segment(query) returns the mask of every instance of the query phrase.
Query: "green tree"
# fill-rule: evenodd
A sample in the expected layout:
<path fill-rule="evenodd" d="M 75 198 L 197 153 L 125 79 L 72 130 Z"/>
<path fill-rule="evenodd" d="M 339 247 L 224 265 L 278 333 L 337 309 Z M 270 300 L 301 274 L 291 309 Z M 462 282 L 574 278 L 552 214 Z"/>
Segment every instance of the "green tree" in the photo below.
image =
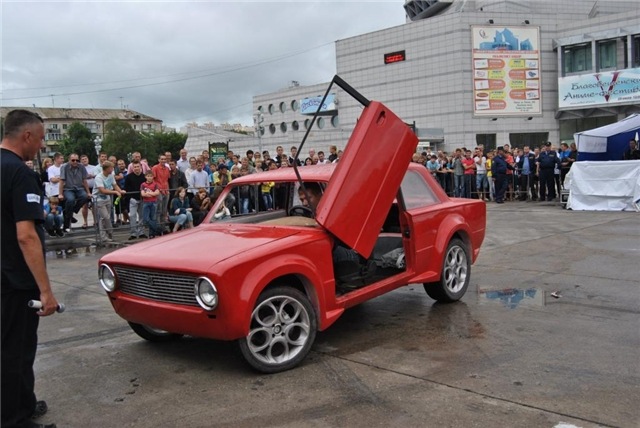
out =
<path fill-rule="evenodd" d="M 187 135 L 173 131 L 171 132 L 162 132 L 142 133 L 143 140 L 147 140 L 150 151 L 148 159 L 155 161 L 160 153 L 163 153 L 168 151 L 172 153 L 173 159 L 178 159 L 179 151 L 186 145 Z"/>
<path fill-rule="evenodd" d="M 119 119 L 115 119 L 108 122 L 105 126 L 105 134 L 101 149 L 109 155 L 113 155 L 120 159 L 127 159 L 127 154 L 136 151 L 141 151 L 144 158 L 146 155 L 139 147 L 141 140 L 141 135 L 133 129 L 129 123 Z"/>
<path fill-rule="evenodd" d="M 64 154 L 66 159 L 71 153 L 84 154 L 89 155 L 90 163 L 95 165 L 97 162 L 97 156 L 95 152 L 94 137 L 89 129 L 80 122 L 73 122 L 68 127 L 66 135 L 59 145 L 59 150 Z"/>

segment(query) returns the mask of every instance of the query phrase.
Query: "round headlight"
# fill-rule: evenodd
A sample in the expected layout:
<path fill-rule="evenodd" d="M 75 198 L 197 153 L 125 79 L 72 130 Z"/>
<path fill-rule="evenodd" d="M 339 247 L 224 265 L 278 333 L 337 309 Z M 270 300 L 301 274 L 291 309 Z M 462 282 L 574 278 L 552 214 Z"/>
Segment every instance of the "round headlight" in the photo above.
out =
<path fill-rule="evenodd" d="M 218 303 L 218 294 L 215 286 L 207 277 L 201 277 L 196 280 L 195 285 L 195 295 L 196 299 L 202 308 L 206 310 L 214 310 Z"/>
<path fill-rule="evenodd" d="M 116 283 L 115 276 L 112 270 L 106 264 L 102 264 L 99 268 L 99 278 L 101 286 L 108 292 L 114 291 Z"/>

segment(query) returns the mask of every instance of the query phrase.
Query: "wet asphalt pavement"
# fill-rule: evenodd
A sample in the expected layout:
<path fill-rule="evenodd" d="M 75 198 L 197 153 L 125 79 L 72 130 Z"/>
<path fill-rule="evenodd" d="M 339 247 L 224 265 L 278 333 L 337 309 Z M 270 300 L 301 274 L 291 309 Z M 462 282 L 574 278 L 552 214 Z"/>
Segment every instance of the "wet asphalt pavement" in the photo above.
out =
<path fill-rule="evenodd" d="M 518 203 L 488 206 L 488 232 L 478 261 L 472 268 L 470 289 L 460 302 L 448 305 L 434 304 L 420 285 L 410 285 L 349 310 L 329 330 L 319 333 L 311 353 L 299 368 L 276 375 L 260 375 L 246 366 L 234 344 L 191 338 L 168 344 L 153 344 L 140 339 L 113 310 L 97 281 L 97 260 L 106 250 L 85 245 L 75 248 L 56 242 L 47 260 L 57 298 L 67 305 L 67 311 L 41 320 L 36 371 L 37 398 L 47 400 L 50 410 L 41 422 L 55 422 L 61 427 L 232 427 L 279 426 L 484 427 L 639 426 L 640 417 L 640 213 L 572 212 L 547 203 Z"/>

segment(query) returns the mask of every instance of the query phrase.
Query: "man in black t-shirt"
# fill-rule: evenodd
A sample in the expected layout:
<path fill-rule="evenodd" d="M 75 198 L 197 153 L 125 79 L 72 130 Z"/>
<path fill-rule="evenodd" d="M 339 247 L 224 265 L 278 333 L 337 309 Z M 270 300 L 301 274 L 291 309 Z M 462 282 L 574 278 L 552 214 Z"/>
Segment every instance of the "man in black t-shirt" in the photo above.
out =
<path fill-rule="evenodd" d="M 43 425 L 34 423 L 30 418 L 40 416 L 46 412 L 46 403 L 36 401 L 34 390 L 34 375 L 33 368 L 36 352 L 39 317 L 53 314 L 58 307 L 45 266 L 44 249 L 43 209 L 42 204 L 43 192 L 34 174 L 23 163 L 23 159 L 33 159 L 43 145 L 44 127 L 42 119 L 34 113 L 24 110 L 13 110 L 7 114 L 4 123 L 4 136 L 0 146 L 1 180 L 1 314 L 2 341 L 1 346 L 2 369 L 1 390 L 1 411 L 2 427 L 50 427 L 55 425 Z M 43 306 L 38 312 L 28 307 L 28 300 L 40 300 Z"/>

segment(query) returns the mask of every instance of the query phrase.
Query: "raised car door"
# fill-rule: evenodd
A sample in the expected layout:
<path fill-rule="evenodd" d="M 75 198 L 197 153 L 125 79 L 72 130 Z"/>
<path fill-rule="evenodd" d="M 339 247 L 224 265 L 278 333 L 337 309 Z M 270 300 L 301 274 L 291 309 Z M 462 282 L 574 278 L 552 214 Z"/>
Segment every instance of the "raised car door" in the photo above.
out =
<path fill-rule="evenodd" d="M 415 152 L 418 140 L 410 128 L 387 107 L 379 102 L 372 101 L 364 110 L 337 165 L 316 211 L 316 221 L 345 244 L 366 258 L 370 256 L 383 223 L 397 193 L 412 156 Z"/>

